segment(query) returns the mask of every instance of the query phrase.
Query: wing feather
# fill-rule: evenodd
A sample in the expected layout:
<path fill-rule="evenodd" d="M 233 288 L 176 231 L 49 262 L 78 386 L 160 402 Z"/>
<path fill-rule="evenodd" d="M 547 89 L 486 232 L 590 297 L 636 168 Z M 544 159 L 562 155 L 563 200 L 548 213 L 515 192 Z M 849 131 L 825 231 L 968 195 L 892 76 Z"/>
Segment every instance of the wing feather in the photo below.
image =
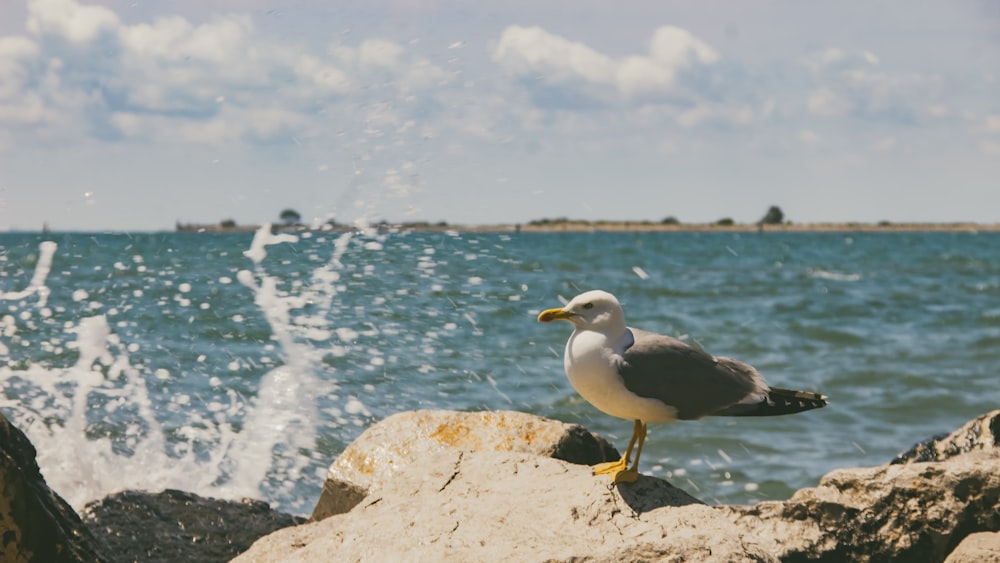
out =
<path fill-rule="evenodd" d="M 656 399 L 677 409 L 679 419 L 697 419 L 717 412 L 740 402 L 762 398 L 768 387 L 754 368 L 744 363 L 726 358 L 717 358 L 690 344 L 672 337 L 630 328 L 635 342 L 623 353 L 619 371 L 627 389 L 639 396 Z"/>

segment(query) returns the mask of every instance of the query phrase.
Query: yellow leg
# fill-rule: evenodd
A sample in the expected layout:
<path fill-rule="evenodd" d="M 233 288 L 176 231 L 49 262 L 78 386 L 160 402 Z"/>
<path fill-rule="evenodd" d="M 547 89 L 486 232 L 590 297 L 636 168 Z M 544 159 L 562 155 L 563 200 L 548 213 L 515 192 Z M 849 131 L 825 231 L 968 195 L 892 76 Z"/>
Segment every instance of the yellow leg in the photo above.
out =
<path fill-rule="evenodd" d="M 625 453 L 620 460 L 616 461 L 603 463 L 593 466 L 593 475 L 610 474 L 614 482 L 631 482 L 636 480 L 638 474 L 636 470 L 638 460 L 646 434 L 646 425 L 639 420 L 636 420 L 634 426 L 633 433 Z M 629 469 L 629 460 L 632 451 L 636 444 L 638 440 L 638 449 L 635 463 Z"/>
<path fill-rule="evenodd" d="M 639 461 L 647 432 L 647 425 L 641 422 L 637 429 L 638 433 L 638 439 L 635 459 L 630 468 L 624 470 L 614 474 L 613 479 L 615 483 L 630 483 L 636 481 L 639 475 L 638 469 Z"/>

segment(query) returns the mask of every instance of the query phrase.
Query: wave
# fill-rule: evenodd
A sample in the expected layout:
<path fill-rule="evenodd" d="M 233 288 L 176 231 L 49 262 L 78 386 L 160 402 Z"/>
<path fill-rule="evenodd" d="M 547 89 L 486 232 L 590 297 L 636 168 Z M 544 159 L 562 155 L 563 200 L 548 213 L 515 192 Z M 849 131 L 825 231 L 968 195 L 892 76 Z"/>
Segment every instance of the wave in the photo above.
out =
<path fill-rule="evenodd" d="M 863 277 L 859 274 L 853 273 L 849 274 L 825 270 L 817 268 L 818 269 L 811 269 L 807 271 L 807 276 L 811 278 L 837 281 L 852 282 L 860 281 Z"/>

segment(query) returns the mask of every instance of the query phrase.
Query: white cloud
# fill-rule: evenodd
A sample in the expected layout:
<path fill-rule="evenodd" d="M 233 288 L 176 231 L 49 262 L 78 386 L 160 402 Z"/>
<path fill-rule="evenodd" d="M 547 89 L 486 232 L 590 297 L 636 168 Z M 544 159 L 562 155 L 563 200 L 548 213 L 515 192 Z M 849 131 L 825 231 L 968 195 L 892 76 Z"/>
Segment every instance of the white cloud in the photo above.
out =
<path fill-rule="evenodd" d="M 443 86 L 450 83 L 456 76 L 452 73 L 424 59 L 417 59 L 409 64 L 403 71 L 400 77 L 401 83 L 404 87 L 422 90 Z"/>
<path fill-rule="evenodd" d="M 404 53 L 403 47 L 394 42 L 381 39 L 365 40 L 357 49 L 357 54 L 358 62 L 362 68 L 375 68 L 393 70 L 397 69 L 402 65 L 401 59 Z"/>
<path fill-rule="evenodd" d="M 626 58 L 618 64 L 614 77 L 617 88 L 625 97 L 631 99 L 655 95 L 662 92 L 669 91 L 675 87 L 676 75 L 675 70 L 669 67 L 658 65 L 655 61 L 645 57 L 632 56 Z"/>
<path fill-rule="evenodd" d="M 685 68 L 697 65 L 710 65 L 719 61 L 720 57 L 711 47 L 686 30 L 672 26 L 662 26 L 656 30 L 652 39 L 650 49 L 651 58 L 667 68 Z"/>
<path fill-rule="evenodd" d="M 83 5 L 72 0 L 29 0 L 28 5 L 29 14 L 26 29 L 35 35 L 54 35 L 63 37 L 74 43 L 85 43 L 93 40 L 103 32 L 114 31 L 120 24 L 120 20 L 114 12 L 107 8 L 100 6 Z"/>
<path fill-rule="evenodd" d="M 178 16 L 162 17 L 150 22 L 127 24 L 107 8 L 82 4 L 73 0 L 29 0 L 26 28 L 32 35 L 0 37 L 0 127 L 17 127 L 24 143 L 93 137 L 110 140 L 120 137 L 186 143 L 251 142 L 290 138 L 292 128 L 302 137 L 340 130 L 363 119 L 350 110 L 373 96 L 400 106 L 434 107 L 435 89 L 450 82 L 454 75 L 392 41 L 376 38 L 364 39 L 357 47 L 340 46 L 318 53 L 292 41 L 262 35 L 248 15 L 218 15 L 198 25 Z M 428 90 L 416 98 L 412 92 Z M 356 101 L 342 104 L 351 95 Z"/>
<path fill-rule="evenodd" d="M 153 22 L 126 25 L 110 10 L 69 0 L 31 0 L 28 6 L 29 16 L 25 27 L 38 38 L 31 74 L 17 84 L 17 92 L 4 100 L 5 105 L 33 103 L 37 117 L 36 137 L 40 141 L 96 135 L 102 138 L 119 136 L 147 138 L 188 138 L 183 132 L 202 127 L 202 141 L 228 137 L 217 120 L 220 112 L 216 99 L 227 97 L 238 104 L 268 105 L 270 98 L 263 94 L 275 71 L 297 76 L 287 48 L 260 49 L 252 21 L 247 16 L 220 16 L 197 27 L 181 17 L 163 17 Z M 295 87 L 327 88 L 337 79 L 319 69 L 314 77 L 298 77 Z M 2 115 L 3 122 L 11 123 L 9 116 Z"/>
<path fill-rule="evenodd" d="M 258 14 L 216 14 L 199 21 L 174 16 L 128 22 L 109 9 L 72 0 L 29 0 L 24 34 L 0 38 L 0 145 L 69 142 L 82 138 L 110 144 L 132 139 L 147 142 L 250 145 L 319 139 L 328 152 L 369 154 L 431 139 L 460 151 L 481 142 L 532 148 L 525 150 L 640 150 L 660 144 L 673 154 L 719 142 L 745 142 L 747 148 L 798 135 L 799 144 L 835 150 L 846 117 L 868 129 L 859 147 L 871 148 L 892 135 L 900 147 L 910 140 L 888 128 L 926 116 L 942 125 L 958 120 L 977 135 L 999 128 L 982 108 L 962 117 L 940 78 L 930 74 L 895 69 L 870 50 L 825 48 L 803 58 L 781 57 L 756 67 L 735 53 L 726 55 L 690 31 L 671 25 L 656 26 L 638 52 L 613 52 L 595 47 L 585 35 L 569 38 L 536 26 L 508 26 L 492 42 L 450 36 L 433 45 L 434 37 L 414 35 L 413 41 L 344 33 L 332 36 L 272 35 L 273 25 Z"/>
<path fill-rule="evenodd" d="M 323 60 L 310 55 L 301 55 L 292 64 L 296 74 L 305 81 L 314 85 L 322 94 L 344 94 L 350 90 L 352 81 L 345 72 Z"/>
<path fill-rule="evenodd" d="M 38 45 L 30 39 L 22 36 L 9 36 L 5 37 L 0 37 L 0 64 L 4 64 L 4 61 L 15 61 L 33 58 L 38 55 L 39 49 Z M 0 71 L 4 71 L 6 67 L 0 67 Z"/>
<path fill-rule="evenodd" d="M 152 24 L 139 24 L 131 26 L 120 26 L 117 30 L 124 51 L 137 58 L 177 63 L 194 61 L 220 65 L 233 63 L 243 57 L 257 58 L 251 37 L 254 33 L 254 26 L 249 17 L 241 15 L 229 15 L 196 27 L 186 20 L 177 16 L 158 19 Z"/>
<path fill-rule="evenodd" d="M 614 73 L 614 64 L 611 58 L 579 42 L 574 42 L 557 35 L 552 34 L 539 27 L 510 26 L 503 31 L 493 52 L 493 60 L 509 73 L 521 76 L 540 76 L 547 81 L 562 81 L 574 78 L 579 78 L 595 84 L 607 84 L 612 81 Z"/>
<path fill-rule="evenodd" d="M 651 40 L 648 54 L 613 58 L 579 42 L 575 42 L 537 27 L 510 26 L 503 31 L 492 55 L 494 62 L 513 76 L 536 80 L 549 85 L 569 85 L 581 83 L 610 88 L 624 99 L 648 102 L 655 97 L 672 96 L 691 97 L 687 90 L 698 85 L 683 83 L 682 71 L 715 64 L 721 58 L 712 48 L 685 30 L 671 26 L 664 26 L 657 29 Z M 590 94 L 600 98 L 601 92 L 594 91 Z"/>
<path fill-rule="evenodd" d="M 31 73 L 31 67 L 37 59 L 39 52 L 39 47 L 35 42 L 25 37 L 15 36 L 0 37 L 0 106 L 7 100 L 13 98 L 24 88 Z"/>

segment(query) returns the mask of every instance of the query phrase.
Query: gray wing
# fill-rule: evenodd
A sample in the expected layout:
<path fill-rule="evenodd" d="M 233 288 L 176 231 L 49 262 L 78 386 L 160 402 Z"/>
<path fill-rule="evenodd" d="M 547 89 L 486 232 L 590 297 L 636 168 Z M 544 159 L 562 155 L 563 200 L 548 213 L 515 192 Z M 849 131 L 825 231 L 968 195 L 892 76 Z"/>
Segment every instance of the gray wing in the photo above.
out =
<path fill-rule="evenodd" d="M 742 401 L 763 399 L 768 388 L 756 370 L 747 364 L 726 358 L 717 358 L 698 348 L 675 338 L 631 328 L 635 343 L 623 353 L 619 371 L 627 389 L 640 396 L 659 400 L 677 409 L 679 419 L 695 419 L 716 413 Z"/>

